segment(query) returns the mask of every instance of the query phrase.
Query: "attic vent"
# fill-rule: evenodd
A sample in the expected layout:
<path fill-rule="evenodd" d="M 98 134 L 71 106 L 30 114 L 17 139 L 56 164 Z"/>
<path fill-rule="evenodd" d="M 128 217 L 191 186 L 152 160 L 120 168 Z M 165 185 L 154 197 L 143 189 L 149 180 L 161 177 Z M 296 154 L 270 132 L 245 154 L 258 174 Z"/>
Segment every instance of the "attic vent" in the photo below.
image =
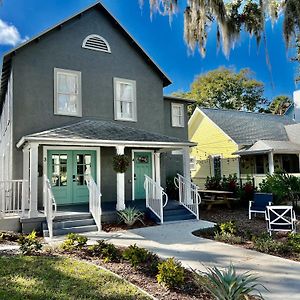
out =
<path fill-rule="evenodd" d="M 111 53 L 110 47 L 107 41 L 102 37 L 98 35 L 94 34 L 87 36 L 84 40 L 82 46 L 83 48 L 92 50 L 105 52 L 110 53 Z"/>

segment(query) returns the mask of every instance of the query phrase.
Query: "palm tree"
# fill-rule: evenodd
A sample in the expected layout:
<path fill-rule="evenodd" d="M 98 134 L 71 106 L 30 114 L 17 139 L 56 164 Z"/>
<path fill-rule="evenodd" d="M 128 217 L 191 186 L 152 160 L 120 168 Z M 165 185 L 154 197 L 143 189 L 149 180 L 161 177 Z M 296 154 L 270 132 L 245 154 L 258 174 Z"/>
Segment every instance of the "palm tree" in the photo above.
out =
<path fill-rule="evenodd" d="M 284 115 L 284 114 L 291 104 L 292 103 L 291 99 L 288 96 L 282 95 L 275 97 L 269 106 L 269 109 L 271 113 L 280 115 Z"/>

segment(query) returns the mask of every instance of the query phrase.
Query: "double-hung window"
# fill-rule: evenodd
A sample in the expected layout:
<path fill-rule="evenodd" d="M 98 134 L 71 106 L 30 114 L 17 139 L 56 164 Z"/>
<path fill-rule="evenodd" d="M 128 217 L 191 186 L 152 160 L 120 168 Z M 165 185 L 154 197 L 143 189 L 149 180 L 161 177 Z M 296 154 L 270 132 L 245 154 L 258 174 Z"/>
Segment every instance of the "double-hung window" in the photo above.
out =
<path fill-rule="evenodd" d="M 175 127 L 184 127 L 184 105 L 182 104 L 177 103 L 173 103 L 171 104 L 172 118 L 172 126 Z"/>
<path fill-rule="evenodd" d="M 81 86 L 81 72 L 77 71 L 60 69 L 56 68 L 54 70 L 54 113 L 59 115 L 82 116 Z"/>
<path fill-rule="evenodd" d="M 114 78 L 114 102 L 115 120 L 132 121 L 137 121 L 136 112 L 136 82 L 132 80 L 123 79 L 119 78 Z"/>

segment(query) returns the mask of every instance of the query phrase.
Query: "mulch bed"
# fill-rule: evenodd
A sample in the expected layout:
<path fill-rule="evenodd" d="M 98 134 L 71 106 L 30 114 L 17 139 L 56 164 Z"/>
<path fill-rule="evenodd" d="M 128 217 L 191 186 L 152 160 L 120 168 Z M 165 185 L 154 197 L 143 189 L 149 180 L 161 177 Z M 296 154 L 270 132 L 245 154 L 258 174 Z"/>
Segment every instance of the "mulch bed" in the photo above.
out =
<path fill-rule="evenodd" d="M 122 231 L 130 229 L 133 229 L 145 227 L 156 226 L 157 224 L 157 223 L 150 219 L 145 217 L 143 221 L 143 223 L 139 221 L 137 221 L 134 225 L 129 227 L 129 226 L 123 223 L 106 223 L 102 224 L 102 230 L 106 232 L 111 232 Z"/>

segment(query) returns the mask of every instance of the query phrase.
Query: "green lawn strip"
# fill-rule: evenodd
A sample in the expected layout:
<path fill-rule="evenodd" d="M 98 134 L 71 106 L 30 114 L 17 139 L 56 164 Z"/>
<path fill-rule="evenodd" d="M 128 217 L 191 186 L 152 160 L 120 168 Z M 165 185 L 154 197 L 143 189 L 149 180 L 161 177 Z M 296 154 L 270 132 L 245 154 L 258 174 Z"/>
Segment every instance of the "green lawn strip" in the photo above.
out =
<path fill-rule="evenodd" d="M 69 258 L 59 257 L 54 257 L 4 256 L 0 258 L 0 299 L 3 300 L 23 300 L 28 299 L 32 300 L 43 299 L 64 299 L 68 300 L 77 299 L 102 299 L 113 300 L 134 299 L 138 300 L 147 299 L 151 299 L 129 283 L 121 279 L 109 272 L 92 265 Z"/>

